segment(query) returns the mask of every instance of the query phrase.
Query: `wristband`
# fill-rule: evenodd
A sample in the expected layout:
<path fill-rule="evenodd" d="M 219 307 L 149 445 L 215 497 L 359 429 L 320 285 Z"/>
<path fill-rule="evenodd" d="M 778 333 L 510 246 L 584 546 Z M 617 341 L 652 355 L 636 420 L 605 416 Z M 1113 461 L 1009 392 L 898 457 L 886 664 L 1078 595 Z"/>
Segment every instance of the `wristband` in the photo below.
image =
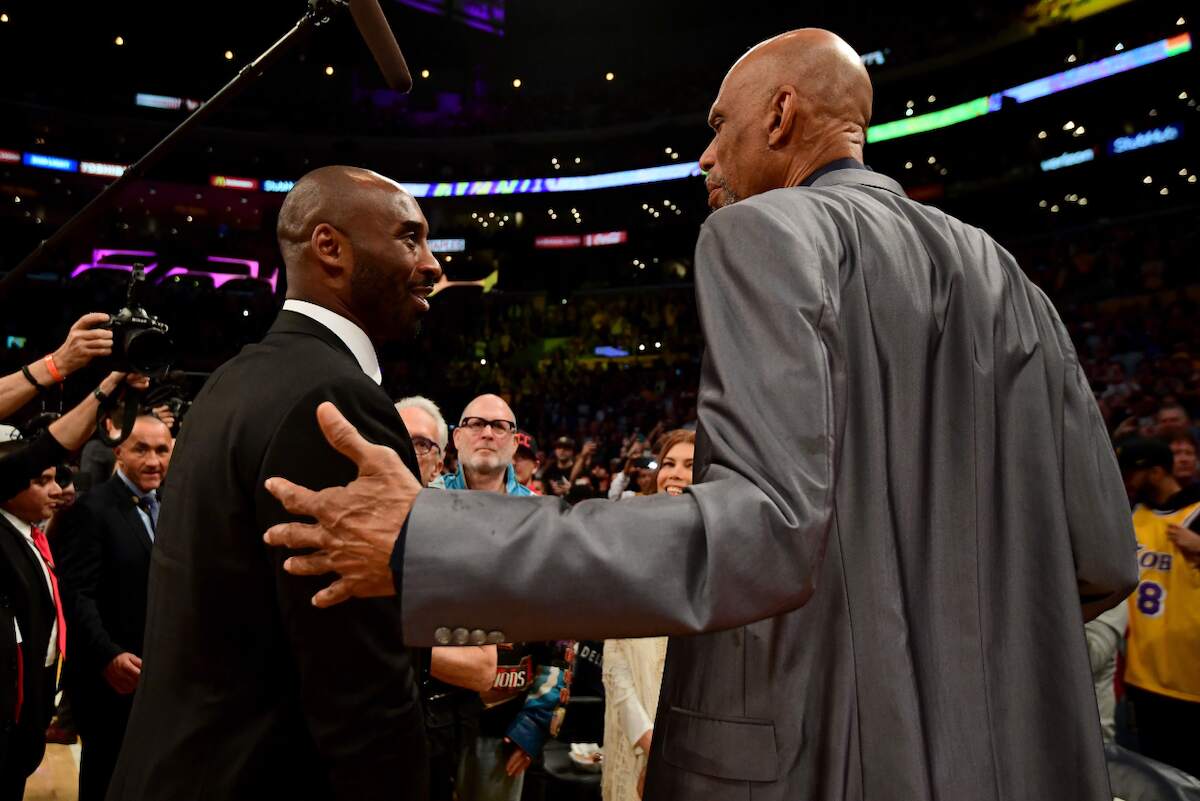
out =
<path fill-rule="evenodd" d="M 57 383 L 62 383 L 66 378 L 62 375 L 54 361 L 52 354 L 48 354 L 42 359 L 47 368 L 53 380 Z"/>
<path fill-rule="evenodd" d="M 103 405 L 111 396 L 103 391 L 99 386 L 92 394 L 97 399 L 99 403 Z"/>
<path fill-rule="evenodd" d="M 43 392 L 48 388 L 40 384 L 35 378 L 27 365 L 23 365 L 21 368 L 21 373 L 39 393 Z"/>

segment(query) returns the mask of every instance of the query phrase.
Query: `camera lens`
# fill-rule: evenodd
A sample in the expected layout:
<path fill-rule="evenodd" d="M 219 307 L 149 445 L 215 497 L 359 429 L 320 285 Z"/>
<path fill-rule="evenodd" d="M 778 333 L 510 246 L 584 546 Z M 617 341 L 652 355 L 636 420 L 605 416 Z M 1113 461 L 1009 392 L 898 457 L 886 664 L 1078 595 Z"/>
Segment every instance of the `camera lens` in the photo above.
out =
<path fill-rule="evenodd" d="M 127 332 L 124 341 L 125 360 L 134 371 L 149 374 L 163 370 L 168 367 L 171 361 L 171 342 L 167 335 L 155 329 L 143 328 Z"/>

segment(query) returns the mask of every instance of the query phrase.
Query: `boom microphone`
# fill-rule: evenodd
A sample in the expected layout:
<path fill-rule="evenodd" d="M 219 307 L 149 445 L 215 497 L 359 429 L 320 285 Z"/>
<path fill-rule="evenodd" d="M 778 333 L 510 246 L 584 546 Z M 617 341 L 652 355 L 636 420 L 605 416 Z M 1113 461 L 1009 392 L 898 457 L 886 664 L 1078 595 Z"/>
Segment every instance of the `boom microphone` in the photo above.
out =
<path fill-rule="evenodd" d="M 412 89 L 413 81 L 409 69 L 380 6 L 378 0 L 349 0 L 351 14 L 360 33 L 369 48 L 389 87 L 400 92 L 407 93 Z"/>

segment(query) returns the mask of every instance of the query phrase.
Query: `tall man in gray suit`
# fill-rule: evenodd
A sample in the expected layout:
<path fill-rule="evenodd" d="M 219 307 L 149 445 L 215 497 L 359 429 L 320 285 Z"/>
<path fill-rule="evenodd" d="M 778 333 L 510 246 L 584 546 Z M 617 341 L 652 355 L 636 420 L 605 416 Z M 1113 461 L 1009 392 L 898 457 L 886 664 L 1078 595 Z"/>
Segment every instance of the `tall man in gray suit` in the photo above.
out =
<path fill-rule="evenodd" d="M 855 800 L 971 799 L 975 801 L 1110 799 L 1083 629 L 1084 621 L 1121 601 L 1136 582 L 1135 548 L 1123 486 L 1107 435 L 1065 329 L 1050 303 L 988 234 L 907 198 L 899 185 L 860 164 L 873 91 L 854 50 L 829 32 L 803 29 L 763 42 L 730 69 L 709 117 L 715 137 L 701 159 L 714 212 L 701 230 L 696 255 L 696 297 L 707 344 L 699 396 L 696 484 L 683 495 L 567 505 L 552 498 L 514 499 L 493 494 L 424 492 L 393 453 L 363 441 L 328 403 L 317 412 L 328 439 L 360 464 L 359 485 L 313 493 L 275 478 L 268 483 L 289 509 L 318 521 L 271 528 L 269 543 L 320 550 L 288 560 L 293 574 L 337 572 L 340 578 L 313 600 L 323 606 L 353 595 L 399 594 L 405 643 L 672 635 L 645 793 L 649 799 Z M 532 613 L 534 596 L 572 597 L 574 603 Z"/>

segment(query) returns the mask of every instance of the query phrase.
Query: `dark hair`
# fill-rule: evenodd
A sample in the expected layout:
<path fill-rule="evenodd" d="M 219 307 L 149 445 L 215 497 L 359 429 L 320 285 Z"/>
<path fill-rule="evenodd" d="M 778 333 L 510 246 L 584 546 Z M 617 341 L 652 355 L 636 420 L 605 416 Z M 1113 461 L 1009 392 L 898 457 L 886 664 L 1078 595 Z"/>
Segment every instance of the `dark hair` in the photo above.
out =
<path fill-rule="evenodd" d="M 1176 434 L 1168 438 L 1168 444 L 1174 445 L 1177 442 L 1183 442 L 1191 445 L 1195 451 L 1198 447 L 1197 442 L 1194 436 L 1190 432 L 1184 431 Z"/>

